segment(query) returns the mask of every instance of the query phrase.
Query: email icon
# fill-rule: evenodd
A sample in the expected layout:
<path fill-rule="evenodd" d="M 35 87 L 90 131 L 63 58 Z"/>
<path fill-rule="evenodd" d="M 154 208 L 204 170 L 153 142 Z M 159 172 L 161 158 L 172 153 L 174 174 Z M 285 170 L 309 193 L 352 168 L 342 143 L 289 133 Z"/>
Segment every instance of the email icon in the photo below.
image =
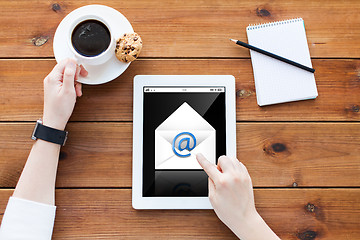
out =
<path fill-rule="evenodd" d="M 216 130 L 200 115 L 187 103 L 185 102 L 176 110 L 163 122 L 155 129 L 155 169 L 202 169 L 196 159 L 196 154 L 201 153 L 211 162 L 215 164 L 216 162 Z"/>

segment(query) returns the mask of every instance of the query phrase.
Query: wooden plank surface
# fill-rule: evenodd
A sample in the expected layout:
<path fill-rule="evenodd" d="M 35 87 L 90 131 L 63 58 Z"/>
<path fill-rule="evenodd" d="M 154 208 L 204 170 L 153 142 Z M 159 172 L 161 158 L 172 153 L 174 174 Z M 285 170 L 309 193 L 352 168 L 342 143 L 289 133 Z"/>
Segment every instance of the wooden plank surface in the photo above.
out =
<path fill-rule="evenodd" d="M 131 189 L 109 189 L 105 190 L 97 189 L 90 190 L 72 189 L 60 189 L 56 193 L 57 214 L 55 224 L 53 239 L 237 239 L 217 218 L 213 210 L 158 210 L 138 211 L 131 208 Z M 273 230 L 283 239 L 309 240 L 314 239 L 358 239 L 360 232 L 360 189 L 255 189 L 255 196 L 257 209 Z M 8 199 L 13 190 L 0 190 L 0 219 Z"/>
<path fill-rule="evenodd" d="M 235 76 L 237 96 L 236 101 L 237 121 L 360 121 L 360 60 L 313 60 L 313 64 L 316 71 L 315 76 L 319 94 L 318 99 L 261 107 L 257 106 L 251 62 L 247 59 L 229 59 L 227 60 L 139 60 L 132 63 L 125 73 L 115 80 L 106 84 L 94 86 L 84 86 L 83 95 L 78 101 L 71 121 L 132 121 L 133 77 L 138 74 L 230 74 Z M 55 60 L 0 60 L 0 121 L 33 121 L 39 118 L 42 113 L 43 94 L 42 85 L 43 78 L 49 73 L 55 64 Z"/>
<path fill-rule="evenodd" d="M 237 147 L 238 159 L 246 165 L 253 180 L 254 187 L 287 187 L 296 186 L 303 187 L 360 186 L 360 123 L 237 123 Z M 132 123 L 70 123 L 67 128 L 70 132 L 67 144 L 61 151 L 57 182 L 57 187 L 131 187 L 132 171 Z M 30 137 L 34 124 L 30 123 L 23 124 L 19 123 L 4 124 L 0 125 L 0 187 L 15 187 L 32 144 Z"/>
<path fill-rule="evenodd" d="M 29 139 L 36 119 L 42 116 L 42 80 L 55 64 L 52 48 L 54 32 L 61 20 L 74 9 L 89 4 L 103 4 L 115 8 L 124 14 L 143 39 L 144 47 L 139 59 L 119 78 L 107 84 L 96 86 L 84 86 L 84 96 L 79 99 L 69 125 L 69 142 L 61 151 L 57 183 L 56 200 L 58 207 L 53 239 L 235 239 L 234 235 L 217 219 L 213 211 L 206 210 L 134 211 L 131 206 L 132 138 L 132 91 L 133 77 L 138 74 L 230 74 L 236 77 L 237 147 L 238 157 L 248 168 L 254 182 L 256 205 L 262 216 L 282 239 L 360 239 L 360 37 L 360 0 L 332 1 L 311 0 L 297 1 L 254 1 L 220 0 L 197 1 L 143 0 L 133 1 L 95 0 L 25 1 L 0 1 L 0 222 L 8 199 L 14 188 L 33 142 Z M 228 37 L 247 41 L 245 29 L 249 24 L 276 21 L 295 17 L 303 17 L 319 94 L 318 99 L 263 107 L 257 107 L 254 83 L 249 51 L 229 42 Z"/>
<path fill-rule="evenodd" d="M 179 1 L 162 0 L 154 1 L 143 0 L 133 1 L 125 1 L 105 0 L 100 3 L 113 7 L 125 15 L 132 24 L 135 31 L 141 35 L 144 41 L 144 47 L 140 57 L 249 57 L 249 51 L 241 48 L 230 42 L 228 38 L 237 38 L 247 41 L 245 28 L 250 24 L 263 23 L 299 17 L 304 19 L 311 57 L 345 57 L 360 58 L 360 2 L 356 0 L 336 1 L 308 0 L 300 1 L 292 0 L 285 3 L 281 0 L 273 1 L 254 1 L 248 0 L 240 2 L 236 0 L 220 1 L 216 0 L 200 1 L 187 0 Z M 15 52 L 17 57 L 48 57 L 53 56 L 52 46 L 54 33 L 61 20 L 69 13 L 78 7 L 99 2 L 94 0 L 87 0 L 71 1 L 67 0 L 53 1 L 29 1 L 25 0 L 11 1 L 1 0 L 0 5 L 0 58 L 13 57 Z"/>

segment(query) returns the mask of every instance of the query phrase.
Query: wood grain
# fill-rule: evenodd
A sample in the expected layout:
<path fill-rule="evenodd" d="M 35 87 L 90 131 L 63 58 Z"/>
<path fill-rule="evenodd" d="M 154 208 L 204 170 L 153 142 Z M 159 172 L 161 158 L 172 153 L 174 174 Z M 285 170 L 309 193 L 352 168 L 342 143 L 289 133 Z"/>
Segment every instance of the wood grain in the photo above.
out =
<path fill-rule="evenodd" d="M 67 0 L 55 1 L 29 1 L 25 0 L 11 1 L 1 0 L 0 5 L 0 58 L 13 57 L 15 52 L 17 57 L 48 57 L 53 56 L 52 46 L 54 33 L 58 25 L 65 16 L 76 8 L 90 4 L 103 4 L 114 8 L 124 14 L 131 23 L 135 31 L 141 35 L 144 41 L 144 47 L 140 57 L 249 57 L 249 50 L 238 47 L 227 39 L 232 38 L 247 40 L 245 28 L 250 24 L 263 23 L 299 17 L 304 19 L 311 57 L 323 57 L 360 58 L 360 14 L 360 2 L 356 0 L 336 1 L 307 0 L 301 1 L 292 0 L 285 3 L 281 0 L 273 1 L 244 1 L 230 0 L 226 1 L 210 0 L 205 2 L 188 0 L 178 1 L 161 0 L 155 1 L 142 0 L 136 1 L 126 1 L 104 0 L 100 1 L 88 0 L 73 1 Z"/>
<path fill-rule="evenodd" d="M 131 190 L 110 189 L 100 190 L 61 189 L 56 191 L 57 214 L 55 224 L 53 239 L 237 239 L 217 217 L 212 210 L 149 210 L 137 211 L 131 208 Z M 357 239 L 360 234 L 359 222 L 360 218 L 360 189 L 255 189 L 255 199 L 258 211 L 273 230 L 283 239 L 295 239 L 300 240 L 319 239 Z M 0 219 L 5 207 L 12 190 L 0 190 Z"/>
<path fill-rule="evenodd" d="M 318 99 L 261 107 L 257 106 L 251 62 L 247 59 L 243 60 L 231 59 L 227 60 L 139 60 L 131 64 L 128 70 L 116 80 L 106 84 L 94 86 L 84 85 L 83 95 L 78 101 L 71 121 L 132 121 L 133 79 L 136 74 L 212 74 L 219 75 L 230 74 L 235 76 L 237 96 L 236 101 L 237 121 L 360 121 L 360 60 L 313 60 L 313 64 L 316 71 L 315 76 L 319 94 Z M 0 121 L 33 121 L 39 118 L 42 114 L 43 93 L 42 86 L 42 81 L 55 64 L 55 60 L 0 60 Z"/>
<path fill-rule="evenodd" d="M 133 77 L 138 74 L 230 74 L 236 77 L 237 147 L 238 158 L 248 167 L 254 186 L 257 209 L 266 221 L 282 239 L 360 239 L 360 59 L 360 0 L 331 1 L 309 0 L 240 1 L 234 0 L 181 1 L 159 0 L 116 1 L 112 0 L 7 1 L 0 0 L 0 224 L 9 196 L 16 185 L 32 144 L 30 137 L 35 120 L 41 117 L 43 97 L 42 80 L 55 64 L 54 59 L 35 59 L 53 57 L 53 36 L 60 21 L 74 9 L 89 4 L 103 4 L 114 8 L 124 14 L 142 37 L 144 44 L 140 59 L 133 63 L 125 73 L 113 82 L 97 86 L 83 86 L 84 96 L 79 99 L 67 128 L 70 132 L 68 144 L 61 150 L 57 184 L 56 197 L 58 207 L 53 239 L 237 239 L 211 210 L 134 211 L 131 206 L 132 148 L 132 117 Z M 304 21 L 319 94 L 318 99 L 263 107 L 257 107 L 254 83 L 249 51 L 230 42 L 229 37 L 247 41 L 245 29 L 249 24 L 270 22 L 302 16 Z M 17 121 L 32 121 L 25 124 Z"/>
<path fill-rule="evenodd" d="M 360 123 L 237 123 L 237 147 L 238 159 L 246 165 L 252 178 L 255 187 L 289 187 L 293 186 L 304 187 L 323 187 L 360 186 Z M 61 151 L 57 182 L 57 187 L 131 187 L 132 171 L 132 123 L 70 123 L 67 128 L 70 132 L 67 144 Z M 30 137 L 34 124 L 30 123 L 15 123 L 13 124 L 0 124 L 0 187 L 15 187 L 32 144 Z"/>

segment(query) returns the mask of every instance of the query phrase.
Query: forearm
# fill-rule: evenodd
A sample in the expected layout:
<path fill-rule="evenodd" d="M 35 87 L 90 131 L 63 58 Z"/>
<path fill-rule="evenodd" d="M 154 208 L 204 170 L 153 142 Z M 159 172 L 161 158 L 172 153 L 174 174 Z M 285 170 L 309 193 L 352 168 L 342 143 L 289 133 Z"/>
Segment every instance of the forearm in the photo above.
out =
<path fill-rule="evenodd" d="M 55 201 L 55 184 L 58 162 L 60 149 L 60 145 L 55 144 L 51 143 L 38 139 L 34 144 L 27 160 L 26 164 L 24 168 L 13 195 L 15 197 L 52 205 L 54 205 Z"/>
<path fill-rule="evenodd" d="M 280 239 L 271 229 L 257 212 L 256 211 L 246 222 L 242 223 L 238 223 L 238 225 L 230 229 L 238 236 L 236 237 L 238 237 L 243 240 L 261 240 L 265 239 L 272 240 L 278 240 Z"/>

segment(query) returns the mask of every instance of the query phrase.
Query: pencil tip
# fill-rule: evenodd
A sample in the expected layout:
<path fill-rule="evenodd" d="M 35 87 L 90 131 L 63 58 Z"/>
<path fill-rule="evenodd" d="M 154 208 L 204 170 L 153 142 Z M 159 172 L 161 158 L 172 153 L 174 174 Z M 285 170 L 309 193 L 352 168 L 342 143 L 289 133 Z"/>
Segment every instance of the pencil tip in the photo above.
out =
<path fill-rule="evenodd" d="M 230 40 L 230 41 L 237 42 L 237 40 L 231 39 Z"/>

